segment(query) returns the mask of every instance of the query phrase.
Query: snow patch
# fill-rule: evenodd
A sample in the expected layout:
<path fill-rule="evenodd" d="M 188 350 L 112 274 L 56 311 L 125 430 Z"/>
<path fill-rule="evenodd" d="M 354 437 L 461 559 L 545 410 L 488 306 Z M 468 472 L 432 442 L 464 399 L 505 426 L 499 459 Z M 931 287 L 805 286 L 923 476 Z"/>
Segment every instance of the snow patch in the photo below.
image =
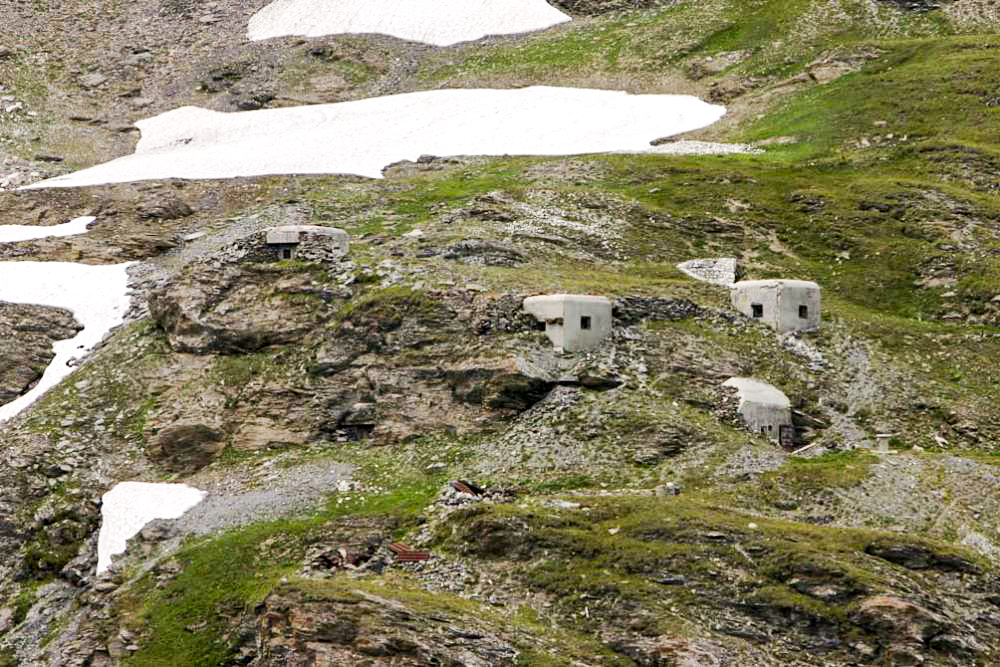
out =
<path fill-rule="evenodd" d="M 563 155 L 625 151 L 653 151 L 650 140 L 710 126 L 724 115 L 725 107 L 711 105 L 689 95 L 631 95 L 626 92 L 539 86 L 513 90 L 455 89 L 410 93 L 342 103 L 233 113 L 222 113 L 186 106 L 136 123 L 143 133 L 135 153 L 98 166 L 30 185 L 25 188 L 72 187 L 169 178 L 210 179 L 281 174 L 353 174 L 380 179 L 383 167 L 401 160 L 415 160 L 422 155 Z"/>
<path fill-rule="evenodd" d="M 207 493 L 183 484 L 124 482 L 117 485 L 102 496 L 102 523 L 98 538 L 98 555 L 97 574 L 101 573 L 111 565 L 112 556 L 126 552 L 127 540 L 135 535 L 149 522 L 156 519 L 176 519 L 203 500 Z"/>
<path fill-rule="evenodd" d="M 36 385 L 28 392 L 17 399 L 0 407 L 0 422 L 8 420 L 36 401 L 39 397 L 71 373 L 73 360 L 89 353 L 111 329 L 122 323 L 130 305 L 127 269 L 131 263 L 103 266 L 93 266 L 61 262 L 26 262 L 0 262 L 0 301 L 56 307 L 71 311 L 83 328 L 75 337 L 54 343 L 55 356 Z"/>
<path fill-rule="evenodd" d="M 569 21 L 570 17 L 542 0 L 277 0 L 256 13 L 249 22 L 247 34 L 250 40 L 262 40 L 284 36 L 317 37 L 327 35 L 351 33 L 376 33 L 439 46 L 447 46 L 462 42 L 476 40 L 488 35 L 524 33 L 543 29 Z"/>
<path fill-rule="evenodd" d="M 765 152 L 761 149 L 749 144 L 726 143 L 683 140 L 656 145 L 645 152 L 668 155 L 717 155 L 740 154 L 761 154 Z"/>
<path fill-rule="evenodd" d="M 85 234 L 88 230 L 88 225 L 95 221 L 96 217 L 86 216 L 76 218 L 69 222 L 58 225 L 46 227 L 19 225 L 0 225 L 0 243 L 9 243 L 55 237 L 64 237 Z"/>

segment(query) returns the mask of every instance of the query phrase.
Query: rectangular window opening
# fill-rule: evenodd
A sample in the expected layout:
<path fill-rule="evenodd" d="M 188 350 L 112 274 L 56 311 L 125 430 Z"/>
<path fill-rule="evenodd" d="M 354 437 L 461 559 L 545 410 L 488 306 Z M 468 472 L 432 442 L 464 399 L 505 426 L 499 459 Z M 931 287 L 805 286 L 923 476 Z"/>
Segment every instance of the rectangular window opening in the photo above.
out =
<path fill-rule="evenodd" d="M 592 325 L 592 321 L 590 316 L 582 316 L 580 324 L 581 330 L 590 330 Z"/>
<path fill-rule="evenodd" d="M 752 314 L 752 318 L 762 318 L 764 313 L 762 304 L 751 304 Z"/>
<path fill-rule="evenodd" d="M 804 305 L 800 305 L 798 310 L 799 314 L 799 318 L 803 319 L 807 319 L 809 315 L 808 306 Z"/>
<path fill-rule="evenodd" d="M 286 248 L 282 249 L 282 258 L 285 259 L 291 259 L 292 257 L 292 250 L 289 248 Z"/>

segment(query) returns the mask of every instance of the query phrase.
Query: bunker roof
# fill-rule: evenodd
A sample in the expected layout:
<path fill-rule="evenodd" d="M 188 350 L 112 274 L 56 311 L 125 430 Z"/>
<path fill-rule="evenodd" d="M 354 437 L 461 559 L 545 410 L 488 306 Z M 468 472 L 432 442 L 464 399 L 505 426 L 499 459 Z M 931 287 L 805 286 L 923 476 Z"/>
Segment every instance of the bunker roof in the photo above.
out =
<path fill-rule="evenodd" d="M 768 405 L 790 409 L 791 403 L 785 394 L 774 386 L 756 379 L 734 377 L 724 382 L 723 386 L 736 388 L 740 399 L 741 406 L 745 403 L 752 403 L 762 405 Z"/>
<path fill-rule="evenodd" d="M 750 288 L 754 287 L 765 288 L 782 286 L 809 289 L 821 289 L 817 283 L 811 281 L 780 279 L 770 279 L 766 280 L 755 280 L 735 282 L 731 288 Z"/>
<path fill-rule="evenodd" d="M 569 294 L 554 294 L 550 295 L 542 295 L 525 298 L 525 304 L 532 303 L 565 301 L 599 303 L 606 304 L 610 303 L 609 298 L 602 296 Z"/>
<path fill-rule="evenodd" d="M 299 234 L 306 233 L 318 236 L 347 236 L 344 230 L 337 228 L 313 225 L 285 225 L 268 228 L 265 241 L 269 244 L 279 244 L 298 243 L 300 238 Z"/>

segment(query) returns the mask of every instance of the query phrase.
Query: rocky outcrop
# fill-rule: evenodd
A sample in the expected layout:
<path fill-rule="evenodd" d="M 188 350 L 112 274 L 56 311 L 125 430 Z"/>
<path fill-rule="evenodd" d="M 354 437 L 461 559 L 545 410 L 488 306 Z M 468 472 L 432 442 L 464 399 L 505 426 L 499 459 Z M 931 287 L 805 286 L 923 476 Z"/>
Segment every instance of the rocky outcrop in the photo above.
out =
<path fill-rule="evenodd" d="M 54 357 L 52 345 L 55 341 L 71 338 L 82 328 L 68 311 L 43 306 L 12 304 L 0 302 L 0 405 L 11 402 L 24 393 L 41 377 L 45 369 Z"/>
<path fill-rule="evenodd" d="M 255 667 L 318 667 L 322 665 L 392 665 L 402 667 L 422 667 L 428 665 L 463 665 L 467 667 L 498 667 L 517 664 L 518 651 L 503 638 L 463 619 L 449 618 L 438 614 L 428 615 L 396 599 L 336 585 L 323 586 L 310 583 L 307 589 L 298 589 L 292 585 L 283 587 L 269 595 L 257 609 L 255 658 L 249 664 Z"/>
<path fill-rule="evenodd" d="M 175 424 L 159 432 L 149 453 L 169 471 L 183 473 L 192 473 L 210 463 L 225 446 L 224 434 L 218 430 L 202 424 Z"/>
<path fill-rule="evenodd" d="M 540 372 L 517 359 L 494 366 L 480 365 L 469 365 L 463 368 L 449 370 L 447 374 L 448 381 L 456 398 L 463 402 L 496 410 L 509 410 L 520 412 L 529 408 L 545 396 L 555 383 L 544 371 Z"/>
<path fill-rule="evenodd" d="M 513 266 L 525 262 L 526 258 L 522 253 L 507 245 L 494 241 L 478 239 L 472 239 L 459 242 L 447 248 L 443 254 L 444 258 L 458 260 L 468 264 L 486 266 Z"/>
<path fill-rule="evenodd" d="M 896 665 L 924 665 L 926 647 L 932 638 L 943 633 L 947 623 L 940 616 L 910 601 L 892 595 L 876 595 L 863 600 L 853 618 L 854 622 L 867 630 L 885 638 L 887 642 L 884 653 L 889 664 Z"/>
<path fill-rule="evenodd" d="M 165 195 L 151 197 L 139 205 L 137 212 L 141 219 L 152 220 L 172 220 L 192 215 L 193 210 L 186 202 L 175 196 Z"/>
<path fill-rule="evenodd" d="M 979 573 L 980 568 L 969 560 L 956 554 L 942 553 L 920 544 L 892 542 L 884 540 L 873 543 L 866 547 L 866 553 L 913 570 L 933 570 L 948 572 Z"/>
<path fill-rule="evenodd" d="M 214 352 L 231 353 L 252 352 L 268 346 L 296 341 L 313 328 L 333 317 L 336 296 L 333 292 L 317 290 L 308 272 L 274 272 L 266 265 L 223 266 L 198 264 L 150 296 L 150 312 L 157 323 L 167 334 L 171 346 L 175 351 L 202 354 Z"/>
<path fill-rule="evenodd" d="M 618 11 L 647 8 L 674 4 L 675 0 L 553 0 L 552 4 L 574 15 L 581 16 L 593 16 Z"/>
<path fill-rule="evenodd" d="M 955 0 L 880 0 L 881 2 L 899 7 L 905 10 L 917 12 L 927 12 L 940 9 L 951 4 Z"/>

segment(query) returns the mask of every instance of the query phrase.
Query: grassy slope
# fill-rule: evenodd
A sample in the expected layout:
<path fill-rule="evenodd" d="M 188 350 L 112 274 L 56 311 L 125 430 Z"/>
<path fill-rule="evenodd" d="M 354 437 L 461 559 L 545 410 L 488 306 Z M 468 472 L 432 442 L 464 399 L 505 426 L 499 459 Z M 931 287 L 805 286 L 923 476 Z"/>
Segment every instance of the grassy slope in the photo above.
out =
<path fill-rule="evenodd" d="M 985 312 L 1000 280 L 997 234 L 1000 212 L 996 197 L 1000 72 L 994 65 L 1000 38 L 988 35 L 955 36 L 939 14 L 902 15 L 891 29 L 856 11 L 851 20 L 825 21 L 811 2 L 689 3 L 668 10 L 601 17 L 573 27 L 494 46 L 473 45 L 429 62 L 419 76 L 431 85 L 502 82 L 624 85 L 635 90 L 673 89 L 688 61 L 721 52 L 749 48 L 753 56 L 724 74 L 779 79 L 802 71 L 804 64 L 825 53 L 878 50 L 882 56 L 832 84 L 807 88 L 788 99 L 763 96 L 753 103 L 768 111 L 761 119 L 728 129 L 732 140 L 794 135 L 799 142 L 758 156 L 716 158 L 588 157 L 604 169 L 600 182 L 557 186 L 563 193 L 599 188 L 629 199 L 651 216 L 629 228 L 631 262 L 603 265 L 583 274 L 569 261 L 517 276 L 490 270 L 464 276 L 513 288 L 539 285 L 580 290 L 709 294 L 681 278 L 671 264 L 697 254 L 753 254 L 757 274 L 814 278 L 826 287 L 827 312 L 861 338 L 875 341 L 896 361 L 909 367 L 943 403 L 996 402 L 1000 376 L 992 361 L 1000 356 L 1000 343 L 988 330 L 953 321 L 932 321 L 953 308 L 949 290 L 974 313 Z M 193 633 L 182 629 L 222 608 L 250 610 L 293 565 L 295 558 L 261 559 L 253 555 L 261 542 L 276 535 L 292 536 L 297 557 L 310 531 L 340 515 L 341 510 L 300 522 L 257 526 L 187 548 L 179 557 L 186 570 L 162 591 L 138 587 L 133 604 L 153 633 L 133 664 L 165 664 L 181 655 L 188 665 L 218 665 L 227 658 L 227 645 L 212 643 L 226 628 L 213 622 Z M 348 191 L 335 181 L 317 179 L 306 196 L 318 217 L 378 200 L 385 213 L 361 221 L 353 231 L 400 233 L 432 221 L 439 212 L 496 189 L 516 193 L 532 184 L 526 173 L 543 161 L 513 159 L 413 179 L 403 191 Z M 614 566 L 611 586 L 623 596 L 646 601 L 662 593 L 646 584 L 627 583 L 650 557 L 667 558 L 677 564 L 692 560 L 688 545 L 651 546 L 632 533 L 661 520 L 661 512 L 638 501 L 603 508 L 608 526 L 624 522 L 627 546 L 614 546 L 592 526 L 537 527 L 568 554 L 595 554 L 594 558 L 567 557 L 568 571 L 552 566 L 525 574 L 530 584 L 556 596 L 567 617 L 581 605 L 579 575 Z M 764 522 L 760 539 L 795 563 L 822 554 L 825 563 L 863 588 L 885 585 L 856 553 L 869 536 L 825 527 Z M 857 483 L 869 462 L 834 459 L 808 465 L 792 461 L 755 491 L 763 500 L 777 485 L 804 490 Z M 744 530 L 746 516 L 716 507 L 707 488 L 682 503 L 688 528 Z M 775 571 L 761 571 L 762 592 L 819 616 L 843 619 L 844 608 L 818 604 L 785 587 Z M 399 508 L 394 505 L 406 487 L 358 510 L 407 522 L 431 496 L 423 486 Z M 958 282 L 946 287 L 915 289 L 920 267 L 936 261 L 952 262 Z M 966 232 L 962 251 L 947 249 L 957 228 Z M 731 233 L 711 232 L 718 217 L 732 224 Z M 702 337 L 742 350 L 738 343 L 699 332 Z M 666 620 L 658 631 L 684 631 Z M 497 513 L 524 514 L 513 506 L 498 508 Z M 232 568 L 232 551 L 248 556 Z M 696 559 L 688 576 L 704 576 Z M 750 205 L 731 212 L 732 200 Z M 705 83 L 685 83 L 694 92 Z"/>

